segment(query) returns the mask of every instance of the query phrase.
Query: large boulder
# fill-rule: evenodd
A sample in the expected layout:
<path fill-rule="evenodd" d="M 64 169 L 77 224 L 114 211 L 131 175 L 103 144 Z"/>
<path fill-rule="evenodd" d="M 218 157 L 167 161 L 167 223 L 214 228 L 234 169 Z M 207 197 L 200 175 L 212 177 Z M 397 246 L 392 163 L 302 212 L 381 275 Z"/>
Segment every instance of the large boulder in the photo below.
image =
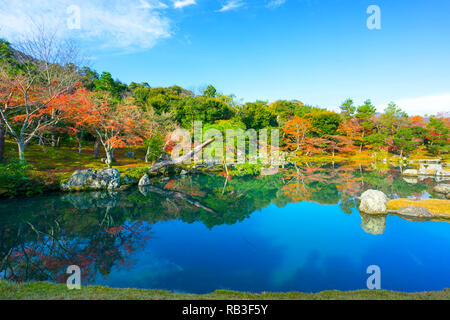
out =
<path fill-rule="evenodd" d="M 151 184 L 149 176 L 146 173 L 140 180 L 138 184 L 140 186 L 147 186 Z"/>
<path fill-rule="evenodd" d="M 78 170 L 73 173 L 70 179 L 66 182 L 61 183 L 61 190 L 70 192 L 71 191 L 100 190 L 109 190 L 118 189 L 120 186 L 120 172 L 116 169 L 105 169 L 94 171 L 91 169 L 84 170 Z"/>
<path fill-rule="evenodd" d="M 361 196 L 361 203 L 359 208 L 361 212 L 369 214 L 383 214 L 387 213 L 387 206 L 388 198 L 383 192 L 375 190 L 366 190 Z"/>
<path fill-rule="evenodd" d="M 435 192 L 443 194 L 447 194 L 450 193 L 450 185 L 448 184 L 440 184 L 436 186 L 433 189 Z"/>

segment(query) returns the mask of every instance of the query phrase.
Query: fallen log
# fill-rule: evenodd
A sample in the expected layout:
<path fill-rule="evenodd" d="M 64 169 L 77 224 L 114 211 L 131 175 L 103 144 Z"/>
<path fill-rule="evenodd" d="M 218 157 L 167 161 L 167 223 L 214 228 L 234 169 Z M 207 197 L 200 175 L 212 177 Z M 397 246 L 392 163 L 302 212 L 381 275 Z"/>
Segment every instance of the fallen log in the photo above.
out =
<path fill-rule="evenodd" d="M 212 143 L 215 139 L 213 138 L 196 147 L 192 150 L 186 154 L 180 157 L 159 162 L 151 166 L 149 170 L 149 173 L 157 171 L 167 166 L 179 164 L 191 158 L 196 154 L 200 152 L 207 146 Z"/>

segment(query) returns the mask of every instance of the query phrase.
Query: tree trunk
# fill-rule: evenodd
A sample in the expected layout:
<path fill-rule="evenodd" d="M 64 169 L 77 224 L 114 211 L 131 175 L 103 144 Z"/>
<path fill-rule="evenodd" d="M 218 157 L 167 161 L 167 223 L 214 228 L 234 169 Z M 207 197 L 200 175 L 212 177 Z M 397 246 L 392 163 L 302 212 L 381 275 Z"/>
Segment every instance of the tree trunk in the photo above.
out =
<path fill-rule="evenodd" d="M 111 168 L 111 166 L 114 160 L 113 149 L 105 148 L 106 155 L 107 159 L 106 157 L 106 163 L 108 166 L 108 168 Z"/>
<path fill-rule="evenodd" d="M 51 133 L 51 143 L 52 147 L 57 147 L 58 145 L 58 140 L 56 130 L 55 128 L 52 128 Z"/>
<path fill-rule="evenodd" d="M 101 139 L 97 138 L 94 144 L 94 158 L 96 158 L 97 159 L 99 155 L 100 141 L 100 140 Z"/>
<path fill-rule="evenodd" d="M 150 147 L 149 145 L 147 148 L 147 149 L 145 157 L 145 162 L 148 163 L 149 161 Z"/>
<path fill-rule="evenodd" d="M 39 140 L 38 144 L 39 146 L 43 146 L 43 137 L 44 131 L 42 131 L 39 135 Z"/>
<path fill-rule="evenodd" d="M 3 162 L 4 160 L 5 138 L 6 134 L 6 129 L 5 125 L 3 121 L 0 116 L 0 162 Z"/>
<path fill-rule="evenodd" d="M 78 144 L 78 153 L 81 153 L 82 151 L 82 142 L 83 134 L 78 135 L 80 136 L 76 135 L 76 136 Z"/>
<path fill-rule="evenodd" d="M 23 141 L 18 141 L 17 143 L 18 147 L 19 159 L 24 162 L 25 160 L 25 153 L 24 155 L 25 149 L 25 145 Z"/>

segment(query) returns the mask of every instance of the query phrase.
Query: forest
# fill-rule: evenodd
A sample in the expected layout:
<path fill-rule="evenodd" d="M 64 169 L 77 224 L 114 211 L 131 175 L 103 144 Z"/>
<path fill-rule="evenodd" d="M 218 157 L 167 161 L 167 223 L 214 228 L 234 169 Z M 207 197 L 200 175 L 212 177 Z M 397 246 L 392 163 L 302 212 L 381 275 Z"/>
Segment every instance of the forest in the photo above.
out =
<path fill-rule="evenodd" d="M 108 72 L 99 73 L 91 68 L 81 66 L 77 50 L 69 44 L 51 38 L 39 37 L 27 41 L 17 49 L 4 39 L 0 41 L 0 177 L 3 185 L 17 183 L 18 177 L 26 176 L 31 172 L 36 175 L 26 183 L 30 189 L 32 179 L 41 181 L 52 180 L 52 171 L 71 163 L 54 163 L 52 168 L 41 171 L 37 165 L 40 156 L 65 147 L 70 148 L 71 152 L 81 154 L 88 146 L 92 152 L 91 158 L 96 159 L 103 157 L 102 162 L 109 167 L 117 165 L 119 150 L 142 150 L 142 157 L 137 160 L 138 166 L 146 166 L 156 160 L 163 153 L 169 151 L 173 141 L 169 141 L 169 133 L 178 128 L 193 130 L 194 121 L 202 121 L 205 130 L 213 128 L 223 132 L 228 129 L 277 129 L 280 133 L 280 145 L 283 151 L 293 159 L 324 157 L 332 161 L 335 157 L 356 158 L 369 158 L 381 153 L 385 157 L 411 157 L 416 154 L 420 157 L 449 157 L 450 119 L 446 113 L 425 116 L 409 115 L 394 103 L 389 104 L 379 113 L 369 98 L 360 106 L 350 98 L 341 103 L 340 112 L 331 111 L 324 107 L 308 105 L 298 100 L 257 101 L 244 103 L 231 94 L 223 94 L 211 85 L 196 93 L 178 86 L 154 87 L 148 83 L 134 83 L 126 84 L 116 79 Z M 27 150 L 34 146 L 33 154 L 29 160 Z"/>

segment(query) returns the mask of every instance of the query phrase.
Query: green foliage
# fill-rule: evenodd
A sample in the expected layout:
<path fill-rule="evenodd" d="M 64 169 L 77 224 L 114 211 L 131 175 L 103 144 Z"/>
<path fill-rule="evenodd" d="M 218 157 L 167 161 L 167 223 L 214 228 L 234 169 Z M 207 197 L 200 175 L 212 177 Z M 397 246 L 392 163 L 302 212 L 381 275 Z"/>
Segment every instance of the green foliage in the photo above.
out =
<path fill-rule="evenodd" d="M 347 100 L 343 102 L 341 106 L 340 107 L 342 115 L 343 113 L 344 118 L 348 120 L 354 116 L 356 109 L 356 108 L 352 99 L 347 99 Z"/>
<path fill-rule="evenodd" d="M 418 144 L 417 140 L 414 139 L 414 133 L 412 128 L 400 128 L 393 138 L 393 143 L 395 147 L 399 150 L 400 150 L 400 154 L 403 155 L 403 153 L 409 153 L 416 149 Z"/>
<path fill-rule="evenodd" d="M 106 92 L 110 93 L 112 97 L 116 99 L 120 99 L 121 98 L 121 94 L 127 90 L 127 86 L 123 84 L 119 81 L 114 80 L 109 72 L 103 72 L 98 79 L 95 79 L 95 73 L 93 76 L 90 72 L 87 76 L 93 77 L 93 84 L 95 89 L 93 90 L 101 92 Z"/>
<path fill-rule="evenodd" d="M 445 154 L 450 152 L 449 140 L 450 128 L 445 122 L 444 119 L 435 117 L 436 116 L 431 116 L 429 122 L 427 126 L 428 132 L 426 139 L 427 143 L 426 146 L 429 152 L 435 155 L 441 154 Z"/>
<path fill-rule="evenodd" d="M 5 196 L 9 197 L 21 195 L 29 196 L 30 195 L 43 193 L 45 191 L 54 190 L 59 185 L 58 182 L 54 176 L 50 174 L 34 174 L 30 171 L 31 166 L 23 161 L 17 160 L 10 160 L 0 164 L 0 196 L 5 197 Z"/>
<path fill-rule="evenodd" d="M 217 95 L 217 91 L 214 86 L 210 85 L 205 89 L 204 93 L 203 91 L 203 96 L 210 98 L 215 98 Z"/>
<path fill-rule="evenodd" d="M 372 105 L 371 100 L 366 100 L 363 105 L 359 106 L 357 109 L 356 118 L 363 120 L 367 120 L 371 118 L 376 112 L 376 110 L 375 106 Z"/>
<path fill-rule="evenodd" d="M 293 118 L 295 115 L 296 110 L 300 109 L 303 105 L 301 102 L 293 100 L 293 101 L 282 100 L 278 100 L 269 105 L 271 106 L 270 107 L 277 116 L 280 121 L 285 122 Z"/>
<path fill-rule="evenodd" d="M 260 101 L 252 103 L 247 103 L 240 109 L 239 113 L 243 123 L 246 125 L 247 129 L 251 128 L 257 130 L 264 128 L 277 126 L 276 116 L 269 107 L 266 102 Z"/>
<path fill-rule="evenodd" d="M 175 120 L 185 128 L 192 128 L 194 121 L 201 121 L 205 124 L 210 124 L 220 120 L 229 120 L 234 116 L 234 112 L 231 107 L 219 99 L 200 96 L 195 97 L 189 97 L 184 99 L 176 106 L 175 115 Z"/>
<path fill-rule="evenodd" d="M 146 141 L 147 146 L 149 149 L 148 159 L 150 162 L 154 161 L 162 154 L 165 141 L 165 139 L 164 135 L 160 133 L 156 133 L 156 134 Z"/>
<path fill-rule="evenodd" d="M 364 144 L 372 146 L 372 149 L 378 150 L 381 147 L 387 146 L 386 140 L 387 138 L 387 134 L 376 132 L 374 132 L 364 137 Z"/>
<path fill-rule="evenodd" d="M 341 122 L 341 118 L 338 113 L 332 112 L 322 112 L 312 118 L 312 127 L 311 131 L 313 136 L 317 137 L 321 137 L 325 135 L 336 135 L 338 129 Z"/>

